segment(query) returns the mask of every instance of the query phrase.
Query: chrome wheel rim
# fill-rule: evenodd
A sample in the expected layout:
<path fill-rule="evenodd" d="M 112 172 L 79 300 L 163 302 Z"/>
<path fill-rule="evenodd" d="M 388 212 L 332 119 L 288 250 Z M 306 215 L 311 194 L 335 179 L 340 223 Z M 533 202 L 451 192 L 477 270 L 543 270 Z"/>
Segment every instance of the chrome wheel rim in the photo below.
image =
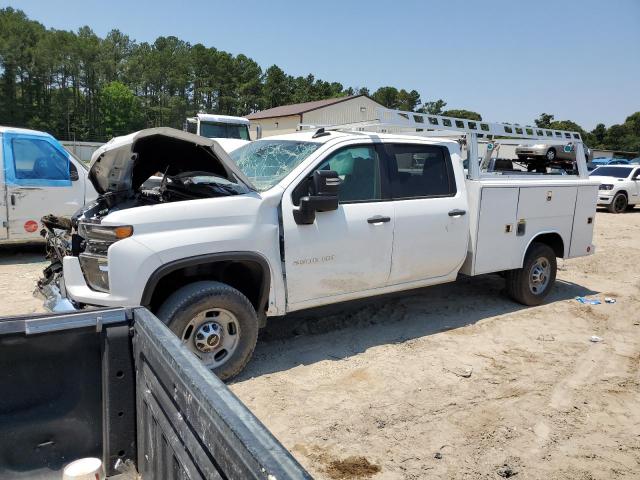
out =
<path fill-rule="evenodd" d="M 184 328 L 181 337 L 182 343 L 204 363 L 208 368 L 213 369 L 223 365 L 234 353 L 239 343 L 240 333 L 239 323 L 235 315 L 230 311 L 219 308 L 212 308 L 201 312 L 192 319 Z"/>
<path fill-rule="evenodd" d="M 539 257 L 533 264 L 529 273 L 529 290 L 535 295 L 540 295 L 546 288 L 550 281 L 551 267 L 549 260 L 545 257 Z"/>
<path fill-rule="evenodd" d="M 554 160 L 555 158 L 555 152 L 553 151 L 548 151 L 546 156 L 548 160 Z"/>

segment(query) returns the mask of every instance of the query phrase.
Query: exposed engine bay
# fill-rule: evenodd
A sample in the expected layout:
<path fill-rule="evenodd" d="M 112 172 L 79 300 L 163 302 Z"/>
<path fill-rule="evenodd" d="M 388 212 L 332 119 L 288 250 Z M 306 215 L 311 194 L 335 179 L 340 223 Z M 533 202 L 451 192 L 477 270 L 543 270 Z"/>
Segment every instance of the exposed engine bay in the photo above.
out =
<path fill-rule="evenodd" d="M 43 229 L 40 233 L 47 239 L 46 256 L 51 262 L 38 282 L 39 292 L 55 284 L 64 290 L 64 285 L 59 281 L 62 274 L 62 260 L 66 255 L 79 256 L 81 261 L 85 261 L 88 270 L 94 270 L 97 277 L 101 275 L 101 259 L 106 257 L 108 248 L 112 242 L 102 236 L 104 232 L 90 236 L 91 226 L 98 226 L 103 218 L 110 213 L 120 210 L 180 201 L 244 194 L 253 190 L 252 186 L 222 148 L 213 140 L 188 133 L 168 128 L 158 128 L 140 131 L 124 137 L 117 137 L 98 149 L 93 155 L 88 176 L 99 195 L 95 201 L 86 205 L 70 219 L 49 215 L 42 218 Z M 100 289 L 98 280 L 95 289 Z"/>

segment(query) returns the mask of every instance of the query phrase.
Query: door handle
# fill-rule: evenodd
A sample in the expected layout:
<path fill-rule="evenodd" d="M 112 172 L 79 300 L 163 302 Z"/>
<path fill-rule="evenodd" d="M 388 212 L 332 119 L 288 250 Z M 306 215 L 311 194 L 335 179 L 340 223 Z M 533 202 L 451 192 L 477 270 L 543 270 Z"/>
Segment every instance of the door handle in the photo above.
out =
<path fill-rule="evenodd" d="M 455 209 L 448 212 L 448 215 L 452 217 L 457 216 L 462 216 L 466 214 L 466 211 L 464 210 L 459 209 Z"/>
<path fill-rule="evenodd" d="M 13 205 L 14 207 L 16 203 L 16 199 L 14 194 L 11 194 L 10 199 L 12 207 Z"/>
<path fill-rule="evenodd" d="M 390 222 L 391 218 L 387 216 L 376 215 L 367 219 L 368 224 L 383 223 Z"/>

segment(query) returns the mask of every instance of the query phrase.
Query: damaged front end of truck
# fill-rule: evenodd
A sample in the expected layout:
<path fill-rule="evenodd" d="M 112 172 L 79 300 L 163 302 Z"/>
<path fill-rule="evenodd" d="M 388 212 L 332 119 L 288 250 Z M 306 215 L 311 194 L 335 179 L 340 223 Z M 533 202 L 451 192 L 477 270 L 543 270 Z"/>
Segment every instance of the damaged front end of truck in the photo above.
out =
<path fill-rule="evenodd" d="M 46 256 L 51 262 L 37 283 L 36 295 L 45 298 L 45 308 L 51 311 L 66 311 L 83 307 L 68 300 L 65 290 L 63 274 L 63 260 L 65 256 L 78 257 L 88 285 L 96 291 L 104 291 L 108 286 L 107 250 L 111 244 L 133 234 L 133 225 L 116 226 L 102 225 L 102 220 L 111 213 L 121 210 L 197 199 L 245 194 L 256 189 L 237 167 L 222 147 L 214 140 L 170 128 L 154 128 L 115 138 L 101 147 L 93 154 L 88 177 L 99 195 L 95 201 L 84 206 L 71 219 L 49 215 L 42 218 L 43 229 L 41 233 L 46 238 Z"/>

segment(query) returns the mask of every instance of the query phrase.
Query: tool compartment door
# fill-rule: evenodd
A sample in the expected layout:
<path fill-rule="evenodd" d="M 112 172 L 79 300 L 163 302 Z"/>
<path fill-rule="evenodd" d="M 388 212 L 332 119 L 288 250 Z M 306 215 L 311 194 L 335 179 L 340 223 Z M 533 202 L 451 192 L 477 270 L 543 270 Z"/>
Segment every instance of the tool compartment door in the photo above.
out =
<path fill-rule="evenodd" d="M 564 245 L 564 257 L 568 255 L 574 218 L 574 214 L 576 203 L 577 186 L 535 186 L 533 187 L 520 187 L 518 206 L 517 221 L 520 225 L 516 225 L 517 250 L 516 265 L 512 268 L 521 268 L 527 248 L 534 237 L 540 234 L 549 233 L 558 233 L 562 238 Z"/>
<path fill-rule="evenodd" d="M 570 249 L 568 257 L 570 258 L 587 255 L 593 253 L 593 233 L 595 221 L 596 205 L 598 190 L 598 185 L 578 186 Z"/>
<path fill-rule="evenodd" d="M 516 253 L 516 229 L 519 189 L 515 187 L 505 187 L 493 188 L 483 187 L 481 194 L 475 265 L 474 273 L 479 274 L 505 270 L 514 268 L 513 263 Z"/>

